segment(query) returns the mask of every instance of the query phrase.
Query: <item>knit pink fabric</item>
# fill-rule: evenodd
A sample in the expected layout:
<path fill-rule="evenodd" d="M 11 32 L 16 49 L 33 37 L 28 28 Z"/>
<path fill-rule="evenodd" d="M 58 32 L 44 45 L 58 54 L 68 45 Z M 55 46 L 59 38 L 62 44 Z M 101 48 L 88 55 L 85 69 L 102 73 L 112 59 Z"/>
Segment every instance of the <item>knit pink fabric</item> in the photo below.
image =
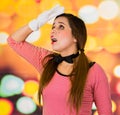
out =
<path fill-rule="evenodd" d="M 92 111 L 92 106 L 93 102 L 95 102 L 99 115 L 112 115 L 112 111 L 110 91 L 109 85 L 105 73 L 101 67 L 96 63 L 90 68 L 88 75 L 86 84 L 84 92 L 82 104 L 79 111 L 79 115 L 90 115 L 92 114 L 91 109 Z M 67 100 L 68 100 L 69 93 L 71 85 L 70 82 L 69 77 L 66 77 L 61 75 L 57 72 L 56 71 L 52 79 L 48 85 L 44 88 L 43 93 L 43 115 L 76 115 L 76 112 L 74 108 L 70 109 L 70 106 Z M 10 37 L 8 39 L 8 43 L 15 51 L 29 62 L 40 72 L 41 72 L 42 68 L 41 61 L 47 54 L 51 53 L 51 52 L 45 49 L 34 46 L 25 41 L 23 42 L 18 43 L 15 41 Z"/>

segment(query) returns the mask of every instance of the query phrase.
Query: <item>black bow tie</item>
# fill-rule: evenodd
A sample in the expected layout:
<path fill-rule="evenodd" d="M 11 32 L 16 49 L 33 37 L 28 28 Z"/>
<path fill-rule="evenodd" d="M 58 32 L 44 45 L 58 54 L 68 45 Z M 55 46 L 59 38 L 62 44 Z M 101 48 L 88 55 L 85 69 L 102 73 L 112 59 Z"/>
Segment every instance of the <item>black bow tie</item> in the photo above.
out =
<path fill-rule="evenodd" d="M 65 61 L 69 63 L 73 63 L 73 58 L 76 58 L 79 54 L 79 52 L 75 53 L 77 54 L 73 54 L 68 56 L 63 57 L 60 55 L 54 55 L 53 60 L 57 63 L 59 64 L 60 63 L 63 61 Z"/>

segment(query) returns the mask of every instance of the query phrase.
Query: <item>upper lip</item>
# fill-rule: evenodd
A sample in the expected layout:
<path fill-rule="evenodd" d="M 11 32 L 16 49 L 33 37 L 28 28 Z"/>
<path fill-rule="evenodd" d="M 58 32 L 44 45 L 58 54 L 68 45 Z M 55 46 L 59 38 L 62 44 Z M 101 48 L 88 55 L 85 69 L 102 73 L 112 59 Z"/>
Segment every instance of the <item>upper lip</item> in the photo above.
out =
<path fill-rule="evenodd" d="M 51 39 L 55 36 L 51 35 Z"/>

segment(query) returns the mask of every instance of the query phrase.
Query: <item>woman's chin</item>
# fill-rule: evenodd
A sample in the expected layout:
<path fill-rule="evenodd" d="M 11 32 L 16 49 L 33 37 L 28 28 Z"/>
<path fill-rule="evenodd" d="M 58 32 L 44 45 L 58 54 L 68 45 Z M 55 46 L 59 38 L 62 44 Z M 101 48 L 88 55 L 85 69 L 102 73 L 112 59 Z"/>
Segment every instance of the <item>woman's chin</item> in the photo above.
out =
<path fill-rule="evenodd" d="M 56 52 L 60 52 L 60 49 L 53 47 L 52 46 L 52 50 Z"/>

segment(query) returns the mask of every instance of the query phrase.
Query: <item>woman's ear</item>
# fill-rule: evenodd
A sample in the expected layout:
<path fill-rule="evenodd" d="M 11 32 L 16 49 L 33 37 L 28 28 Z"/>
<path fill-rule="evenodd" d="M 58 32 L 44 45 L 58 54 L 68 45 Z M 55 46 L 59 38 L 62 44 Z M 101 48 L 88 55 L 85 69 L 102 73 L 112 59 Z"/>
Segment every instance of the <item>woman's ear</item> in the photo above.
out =
<path fill-rule="evenodd" d="M 74 37 L 74 40 L 73 40 L 76 44 L 77 41 Z"/>

